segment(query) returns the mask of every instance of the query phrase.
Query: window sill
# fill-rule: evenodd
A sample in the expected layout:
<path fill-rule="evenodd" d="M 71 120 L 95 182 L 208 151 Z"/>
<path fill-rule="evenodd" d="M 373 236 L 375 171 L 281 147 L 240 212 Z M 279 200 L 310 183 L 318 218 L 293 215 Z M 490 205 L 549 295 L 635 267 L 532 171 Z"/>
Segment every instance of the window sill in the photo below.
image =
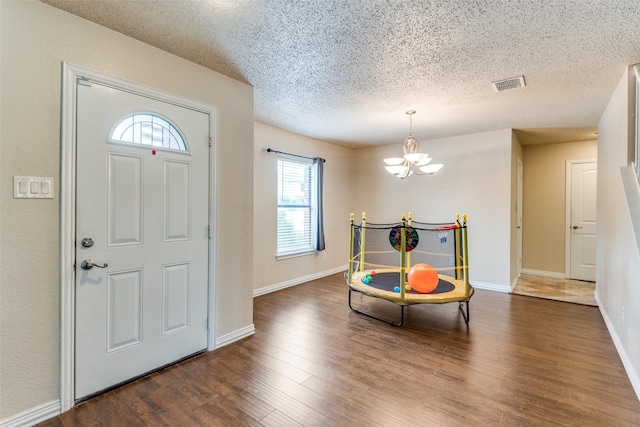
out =
<path fill-rule="evenodd" d="M 317 251 L 312 249 L 312 250 L 303 251 L 299 252 L 292 253 L 278 254 L 276 256 L 276 260 L 282 260 L 299 257 L 311 255 L 315 254 Z"/>

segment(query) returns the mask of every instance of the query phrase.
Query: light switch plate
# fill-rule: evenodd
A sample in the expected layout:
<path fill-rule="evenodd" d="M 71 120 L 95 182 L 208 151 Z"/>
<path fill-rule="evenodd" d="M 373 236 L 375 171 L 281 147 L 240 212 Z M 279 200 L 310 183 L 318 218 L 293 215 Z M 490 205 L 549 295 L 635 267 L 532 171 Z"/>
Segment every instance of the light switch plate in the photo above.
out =
<path fill-rule="evenodd" d="M 53 199 L 54 197 L 53 189 L 54 189 L 52 177 L 19 176 L 18 176 L 13 176 L 14 186 L 14 198 L 45 199 Z"/>

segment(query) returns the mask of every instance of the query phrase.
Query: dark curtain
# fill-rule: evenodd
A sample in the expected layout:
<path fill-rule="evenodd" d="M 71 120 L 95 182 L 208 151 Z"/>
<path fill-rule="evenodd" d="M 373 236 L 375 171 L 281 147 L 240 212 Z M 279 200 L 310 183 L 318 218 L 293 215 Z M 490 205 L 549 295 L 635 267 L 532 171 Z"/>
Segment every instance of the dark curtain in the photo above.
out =
<path fill-rule="evenodd" d="M 317 215 L 317 231 L 316 250 L 319 251 L 325 250 L 325 244 L 323 220 L 323 167 L 325 160 L 321 158 L 314 158 L 314 166 L 316 167 L 317 185 L 316 193 L 318 198 L 317 203 L 318 214 Z"/>

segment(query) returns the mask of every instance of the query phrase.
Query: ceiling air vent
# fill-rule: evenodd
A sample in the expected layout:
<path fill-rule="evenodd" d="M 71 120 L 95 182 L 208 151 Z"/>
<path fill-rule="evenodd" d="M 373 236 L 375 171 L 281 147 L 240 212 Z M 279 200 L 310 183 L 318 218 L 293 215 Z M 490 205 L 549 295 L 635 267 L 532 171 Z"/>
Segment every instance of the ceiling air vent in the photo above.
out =
<path fill-rule="evenodd" d="M 502 80 L 496 81 L 491 83 L 491 86 L 495 92 L 499 92 L 511 89 L 521 88 L 526 86 L 524 76 L 517 76 L 519 77 L 514 77 Z"/>

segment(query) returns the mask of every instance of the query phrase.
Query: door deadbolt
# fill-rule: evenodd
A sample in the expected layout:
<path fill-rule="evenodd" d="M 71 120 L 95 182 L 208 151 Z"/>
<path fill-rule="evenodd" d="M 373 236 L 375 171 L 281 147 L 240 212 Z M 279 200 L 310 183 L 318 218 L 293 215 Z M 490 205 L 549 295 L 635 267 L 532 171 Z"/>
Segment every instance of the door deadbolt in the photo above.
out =
<path fill-rule="evenodd" d="M 91 237 L 87 237 L 82 239 L 81 244 L 83 247 L 88 248 L 92 247 L 94 245 L 94 241 Z"/>

